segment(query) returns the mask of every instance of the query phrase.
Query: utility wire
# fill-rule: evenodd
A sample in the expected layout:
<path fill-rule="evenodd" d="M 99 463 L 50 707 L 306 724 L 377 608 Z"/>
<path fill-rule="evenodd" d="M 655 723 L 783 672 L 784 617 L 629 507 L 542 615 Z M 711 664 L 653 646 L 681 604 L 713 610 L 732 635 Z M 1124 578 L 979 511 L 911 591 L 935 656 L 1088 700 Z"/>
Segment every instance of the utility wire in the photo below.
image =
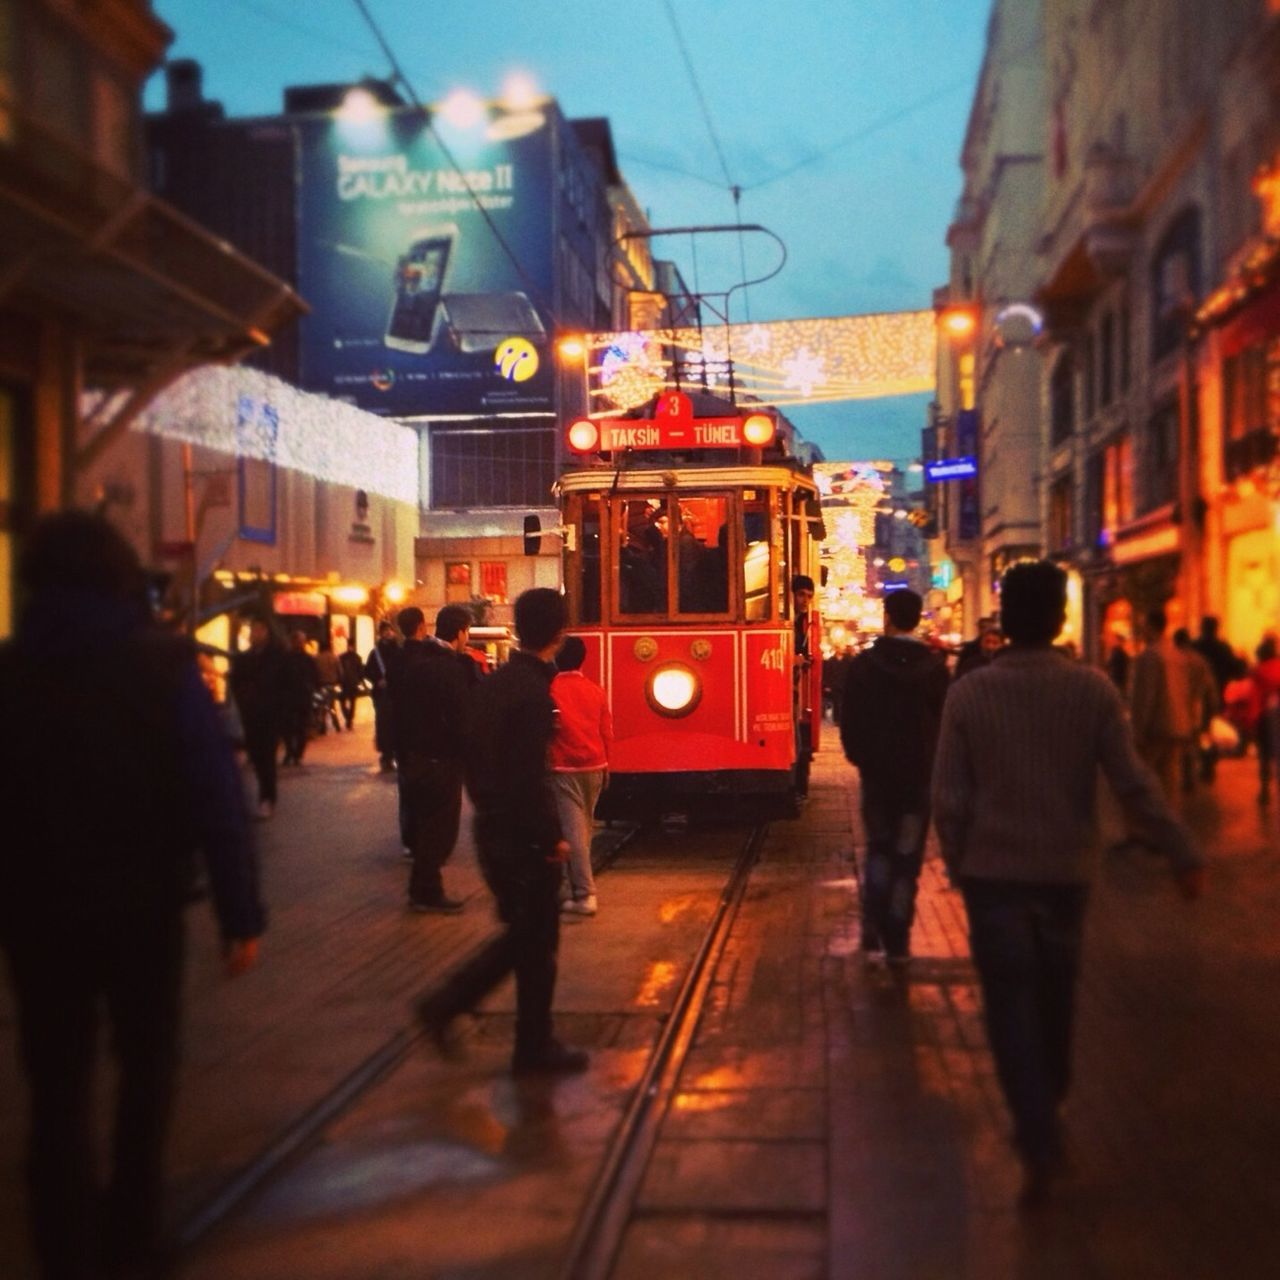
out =
<path fill-rule="evenodd" d="M 404 72 L 394 51 L 364 0 L 353 1 L 381 48 L 392 70 L 395 82 L 403 88 L 415 109 L 421 113 L 427 130 L 435 140 L 447 162 L 460 179 L 464 188 L 502 250 L 514 267 L 529 296 L 542 303 L 555 328 L 559 329 L 559 318 L 540 288 L 532 281 L 519 258 L 505 239 L 450 149 L 434 126 L 432 119 Z"/>
<path fill-rule="evenodd" d="M 241 8 L 277 25 L 308 37 L 317 42 L 341 49 L 348 53 L 368 54 L 377 51 L 372 45 L 353 45 L 350 40 L 342 38 L 295 19 L 258 0 L 230 0 Z"/>

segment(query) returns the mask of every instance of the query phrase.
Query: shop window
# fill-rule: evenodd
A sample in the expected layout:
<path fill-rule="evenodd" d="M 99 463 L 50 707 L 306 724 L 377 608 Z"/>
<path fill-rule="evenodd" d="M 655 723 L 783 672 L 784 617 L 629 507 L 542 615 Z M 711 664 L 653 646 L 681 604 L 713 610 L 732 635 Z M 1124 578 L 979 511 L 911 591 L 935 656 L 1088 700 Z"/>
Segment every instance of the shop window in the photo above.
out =
<path fill-rule="evenodd" d="M 508 566 L 506 561 L 481 561 L 479 566 L 480 574 L 480 595 L 493 603 L 508 603 Z"/>
<path fill-rule="evenodd" d="M 1233 479 L 1267 463 L 1275 453 L 1276 432 L 1280 429 L 1280 338 L 1272 337 L 1247 347 L 1223 361 L 1222 380 L 1224 439 L 1224 468 L 1227 479 Z"/>
<path fill-rule="evenodd" d="M 1189 309 L 1200 296 L 1200 215 L 1198 209 L 1190 206 L 1173 220 L 1159 243 L 1151 264 L 1152 359 L 1159 360 L 1177 349 L 1185 334 Z"/>

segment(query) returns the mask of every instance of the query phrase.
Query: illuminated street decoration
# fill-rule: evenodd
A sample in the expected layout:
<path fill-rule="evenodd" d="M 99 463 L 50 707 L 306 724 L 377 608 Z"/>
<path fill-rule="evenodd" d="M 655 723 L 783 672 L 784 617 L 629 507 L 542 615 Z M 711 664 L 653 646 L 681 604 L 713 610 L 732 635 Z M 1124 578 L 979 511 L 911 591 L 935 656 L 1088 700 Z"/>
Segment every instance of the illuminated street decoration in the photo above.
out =
<path fill-rule="evenodd" d="M 154 399 L 133 424 L 134 430 L 181 441 L 233 456 L 256 458 L 332 483 L 373 492 L 398 501 L 416 504 L 418 496 L 417 434 L 411 429 L 322 395 L 303 393 L 279 379 L 254 369 L 207 366 L 187 374 Z M 275 431 L 247 429 L 246 425 L 273 422 Z"/>
<path fill-rule="evenodd" d="M 588 380 L 592 414 L 606 415 L 643 405 L 666 388 L 696 386 L 726 397 L 732 392 L 777 405 L 888 397 L 932 391 L 935 379 L 936 318 L 932 310 L 774 322 L 592 334 L 589 341 Z"/>
<path fill-rule="evenodd" d="M 828 530 L 822 553 L 828 579 L 820 591 L 824 621 L 851 623 L 857 628 L 870 629 L 879 626 L 882 605 L 869 591 L 867 550 L 876 543 L 875 516 L 889 490 L 882 469 L 886 464 L 840 462 L 815 464 L 814 470 Z"/>

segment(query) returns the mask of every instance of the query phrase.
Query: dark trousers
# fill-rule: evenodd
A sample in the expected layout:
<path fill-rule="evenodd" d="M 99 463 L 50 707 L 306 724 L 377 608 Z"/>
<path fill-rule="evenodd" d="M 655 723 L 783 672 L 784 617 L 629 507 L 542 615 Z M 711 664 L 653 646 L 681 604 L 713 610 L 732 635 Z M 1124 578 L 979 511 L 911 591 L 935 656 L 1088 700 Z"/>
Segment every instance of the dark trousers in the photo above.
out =
<path fill-rule="evenodd" d="M 382 764 L 386 766 L 391 764 L 394 754 L 393 713 L 388 693 L 384 690 L 375 690 L 372 694 L 375 718 L 375 746 Z"/>
<path fill-rule="evenodd" d="M 1016 1145 L 1026 1162 L 1037 1163 L 1054 1158 L 1060 1147 L 1058 1108 L 1067 1095 L 1070 1079 L 1074 1001 L 1088 895 L 1086 886 L 1071 884 L 1035 884 L 965 878 L 961 884 L 969 920 L 971 948 L 983 992 L 986 1029 L 1001 1085 L 1014 1120 Z"/>
<path fill-rule="evenodd" d="M 245 725 L 245 742 L 246 752 L 257 780 L 259 801 L 275 804 L 277 799 L 277 757 L 279 742 L 279 734 L 273 725 L 256 725 Z"/>
<path fill-rule="evenodd" d="M 929 820 L 928 802 L 922 797 L 905 798 L 886 791 L 863 776 L 861 790 L 861 815 L 867 842 L 863 880 L 863 946 L 872 950 L 883 948 L 888 956 L 907 956 Z"/>
<path fill-rule="evenodd" d="M 559 887 L 562 874 L 562 864 L 547 861 L 542 851 L 523 845 L 500 820 L 481 814 L 476 817 L 475 831 L 480 864 L 486 881 L 496 898 L 499 916 L 507 927 L 499 962 L 514 970 L 517 1002 L 515 1050 L 516 1057 L 536 1055 L 545 1050 L 552 1038 L 552 1008 L 556 979 L 560 921 Z"/>
<path fill-rule="evenodd" d="M 175 1086 L 183 940 L 181 916 L 173 915 L 81 923 L 73 929 L 33 933 L 7 945 L 17 1006 L 22 1060 L 30 1091 L 31 1120 L 27 1167 L 34 1246 L 46 1280 L 64 1280 L 98 1275 L 103 1260 L 140 1264 L 155 1255 L 159 1243 L 163 1150 Z M 100 1003 L 105 1006 L 119 1069 L 109 1183 L 104 1201 L 94 1180 L 93 1083 Z"/>
<path fill-rule="evenodd" d="M 301 764 L 309 736 L 311 717 L 311 709 L 310 704 L 289 709 L 287 714 L 284 735 L 285 760 Z"/>
<path fill-rule="evenodd" d="M 442 868 L 452 852 L 458 836 L 461 810 L 462 772 L 459 762 L 445 759 L 430 759 L 408 755 L 399 761 L 399 785 L 408 845 L 413 857 L 408 896 L 416 902 L 433 902 L 443 897 Z"/>
<path fill-rule="evenodd" d="M 338 702 L 346 729 L 351 729 L 354 721 L 358 696 L 356 691 L 343 688 L 339 693 Z"/>

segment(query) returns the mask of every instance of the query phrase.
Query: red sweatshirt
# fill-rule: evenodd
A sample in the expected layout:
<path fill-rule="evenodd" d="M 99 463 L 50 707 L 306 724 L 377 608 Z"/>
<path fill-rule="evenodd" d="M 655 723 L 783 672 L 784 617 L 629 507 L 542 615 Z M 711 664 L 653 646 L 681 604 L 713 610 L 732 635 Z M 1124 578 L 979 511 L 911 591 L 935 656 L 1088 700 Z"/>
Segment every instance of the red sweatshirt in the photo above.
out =
<path fill-rule="evenodd" d="M 578 671 L 560 672 L 552 682 L 551 693 L 558 712 L 556 729 L 550 747 L 551 768 L 557 772 L 581 772 L 607 768 L 613 736 L 612 720 L 603 689 Z"/>

